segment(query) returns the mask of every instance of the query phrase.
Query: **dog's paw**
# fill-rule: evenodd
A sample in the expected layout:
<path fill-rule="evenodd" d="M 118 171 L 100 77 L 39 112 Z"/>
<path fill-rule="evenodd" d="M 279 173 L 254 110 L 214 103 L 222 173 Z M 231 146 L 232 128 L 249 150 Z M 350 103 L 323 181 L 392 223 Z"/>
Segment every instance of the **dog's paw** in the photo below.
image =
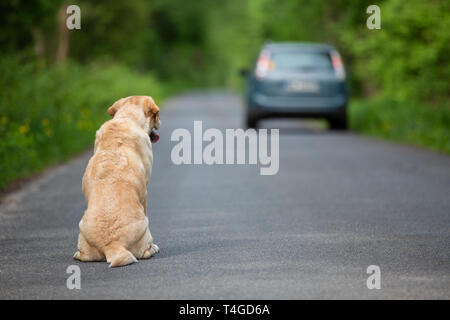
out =
<path fill-rule="evenodd" d="M 79 251 L 78 251 L 74 254 L 73 258 L 77 260 L 80 260 L 81 262 L 81 255 Z"/>
<path fill-rule="evenodd" d="M 151 248 L 149 248 L 144 252 L 143 259 L 147 259 L 159 252 L 159 248 L 156 244 L 152 244 Z"/>

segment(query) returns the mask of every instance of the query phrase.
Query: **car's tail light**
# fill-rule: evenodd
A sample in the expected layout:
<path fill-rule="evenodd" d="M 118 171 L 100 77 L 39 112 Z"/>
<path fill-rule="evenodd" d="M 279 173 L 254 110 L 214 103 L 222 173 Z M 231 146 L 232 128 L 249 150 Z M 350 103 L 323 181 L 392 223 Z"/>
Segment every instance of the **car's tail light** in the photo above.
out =
<path fill-rule="evenodd" d="M 331 57 L 332 65 L 335 71 L 336 76 L 340 79 L 344 80 L 346 76 L 344 66 L 341 58 L 338 52 L 337 51 L 334 51 L 331 53 Z"/>
<path fill-rule="evenodd" d="M 271 61 L 269 52 L 263 51 L 260 55 L 257 62 L 255 70 L 255 76 L 259 78 L 264 78 L 269 70 L 274 69 L 274 65 Z"/>

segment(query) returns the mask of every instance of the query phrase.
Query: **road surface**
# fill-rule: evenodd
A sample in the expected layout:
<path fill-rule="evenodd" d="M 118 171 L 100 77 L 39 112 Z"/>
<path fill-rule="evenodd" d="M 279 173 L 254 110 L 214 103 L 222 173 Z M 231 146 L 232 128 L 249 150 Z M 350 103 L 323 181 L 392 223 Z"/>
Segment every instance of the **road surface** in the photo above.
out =
<path fill-rule="evenodd" d="M 450 157 L 418 149 L 361 137 L 350 133 L 337 133 L 305 126 L 297 121 L 267 121 L 262 126 L 280 128 L 280 169 L 276 176 L 261 176 L 257 165 L 173 165 L 170 155 L 175 142 L 170 141 L 171 132 L 178 127 L 193 130 L 193 120 L 203 120 L 203 128 L 236 128 L 242 125 L 242 107 L 240 98 L 228 92 L 197 92 L 173 98 L 163 105 L 161 139 L 154 147 L 154 166 L 149 188 L 150 229 L 162 251 L 155 257 L 124 268 L 108 268 L 107 263 L 81 263 L 73 260 L 78 232 L 78 224 L 85 208 L 81 187 L 81 178 L 91 151 L 43 175 L 18 192 L 9 195 L 0 206 L 0 298 L 63 299 L 105 298 L 184 299 L 271 299 L 336 298 L 375 299 L 398 298 L 450 298 Z M 81 290 L 66 288 L 68 265 L 79 265 L 81 272 Z M 380 267 L 381 289 L 368 290 L 366 282 L 370 264 Z"/>

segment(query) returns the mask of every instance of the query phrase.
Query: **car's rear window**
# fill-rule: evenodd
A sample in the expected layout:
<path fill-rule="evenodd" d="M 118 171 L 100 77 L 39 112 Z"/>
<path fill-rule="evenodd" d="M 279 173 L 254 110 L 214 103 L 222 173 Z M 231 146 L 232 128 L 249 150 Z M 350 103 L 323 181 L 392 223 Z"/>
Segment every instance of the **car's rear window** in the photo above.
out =
<path fill-rule="evenodd" d="M 293 70 L 322 69 L 332 69 L 332 65 L 331 60 L 329 54 L 325 53 L 301 52 L 297 52 L 276 52 L 271 55 L 271 60 L 274 65 L 274 69 L 279 69 L 284 70 L 289 69 Z"/>

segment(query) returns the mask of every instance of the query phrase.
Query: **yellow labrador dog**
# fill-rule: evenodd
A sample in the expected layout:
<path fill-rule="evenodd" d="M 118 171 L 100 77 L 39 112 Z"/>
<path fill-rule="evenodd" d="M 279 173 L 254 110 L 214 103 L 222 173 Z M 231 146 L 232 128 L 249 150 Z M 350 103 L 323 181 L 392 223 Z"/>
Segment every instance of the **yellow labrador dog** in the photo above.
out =
<path fill-rule="evenodd" d="M 139 259 L 147 259 L 159 251 L 158 246 L 154 243 L 150 232 L 146 215 L 147 207 L 147 184 L 151 175 L 153 158 L 152 143 L 158 142 L 159 136 L 153 129 L 159 129 L 160 124 L 159 115 L 159 108 L 150 96 L 131 96 L 117 101 L 107 111 L 113 118 L 102 125 L 96 134 L 94 153 L 88 164 L 83 177 L 82 188 L 87 204 L 87 209 L 79 224 L 80 232 L 78 240 L 78 249 L 73 258 L 83 261 L 107 261 L 111 267 L 124 266 L 135 262 Z"/>

